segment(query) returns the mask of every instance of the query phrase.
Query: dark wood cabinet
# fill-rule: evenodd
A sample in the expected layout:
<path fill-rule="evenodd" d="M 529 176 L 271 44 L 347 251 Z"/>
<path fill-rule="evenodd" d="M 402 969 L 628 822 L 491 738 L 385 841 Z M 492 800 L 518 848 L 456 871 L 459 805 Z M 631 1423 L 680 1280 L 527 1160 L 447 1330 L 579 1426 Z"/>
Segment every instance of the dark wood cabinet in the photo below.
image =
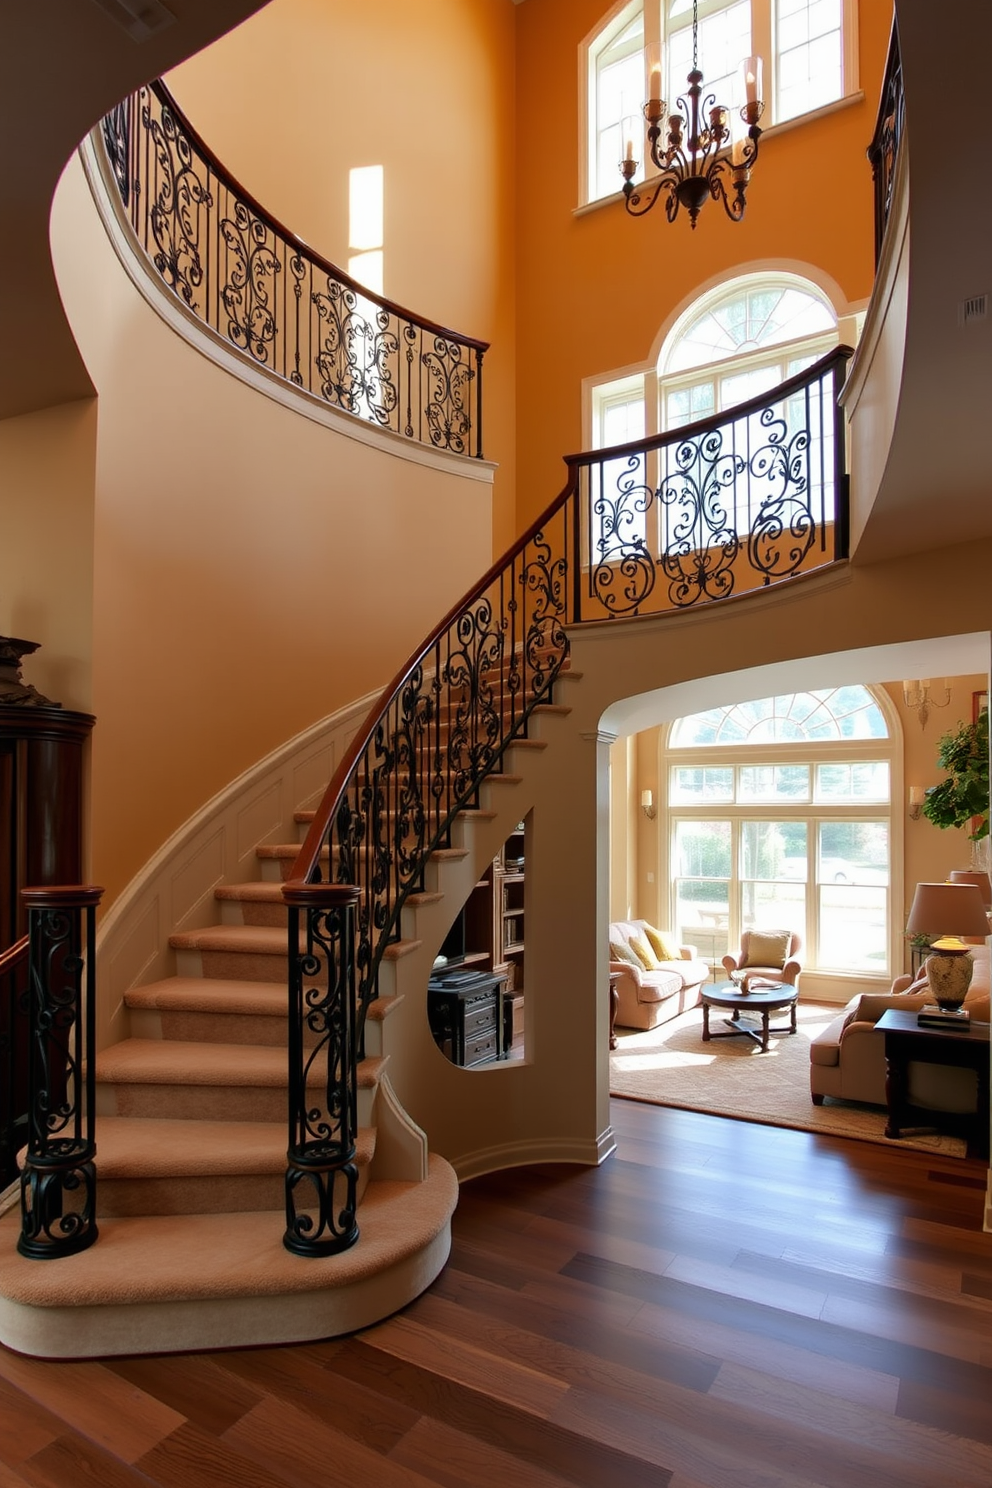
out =
<path fill-rule="evenodd" d="M 438 1046 L 454 1064 L 467 1068 L 489 1063 L 503 1057 L 503 999 L 504 977 L 466 967 L 437 974 L 428 983 L 428 1012 L 432 1034 Z"/>
<path fill-rule="evenodd" d="M 447 942 L 457 948 L 457 965 L 449 968 L 450 976 L 437 964 L 430 985 L 432 990 L 442 982 L 455 986 L 459 974 L 480 974 L 498 982 L 501 1006 L 498 1051 L 487 1054 L 489 1059 L 522 1052 L 524 1029 L 526 825 L 521 821 L 511 834 L 474 888 Z M 482 1063 L 485 1058 L 468 1058 L 471 1033 L 465 1029 L 465 1059 L 456 1057 L 454 1050 L 458 1040 L 449 1022 L 443 1031 L 431 1012 L 431 1024 L 439 1043 L 457 1063 Z M 487 1030 L 479 1032 L 479 1037 L 489 1037 Z"/>
<path fill-rule="evenodd" d="M 27 921 L 18 895 L 21 887 L 77 884 L 83 882 L 84 750 L 94 723 L 93 716 L 56 708 L 0 707 L 0 842 L 4 856 L 0 879 L 0 951 L 25 934 Z"/>
<path fill-rule="evenodd" d="M 27 933 L 27 915 L 20 898 L 21 888 L 80 884 L 83 880 L 84 766 L 85 746 L 94 723 L 93 716 L 51 707 L 0 706 L 0 954 Z M 0 978 L 0 1188 L 16 1177 L 16 1153 L 26 1139 L 28 1024 L 26 1004 L 27 967 L 24 959 Z M 55 1075 L 52 1089 L 60 1089 Z"/>

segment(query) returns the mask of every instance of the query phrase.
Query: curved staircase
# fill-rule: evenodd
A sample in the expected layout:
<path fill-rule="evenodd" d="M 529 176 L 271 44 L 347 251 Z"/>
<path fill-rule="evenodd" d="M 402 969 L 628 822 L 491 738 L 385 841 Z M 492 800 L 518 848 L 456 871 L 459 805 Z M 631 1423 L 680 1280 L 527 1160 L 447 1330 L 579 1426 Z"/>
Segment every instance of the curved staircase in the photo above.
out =
<path fill-rule="evenodd" d="M 269 1344 L 331 1336 L 368 1325 L 403 1306 L 430 1284 L 447 1259 L 458 1178 L 446 1160 L 428 1152 L 425 1135 L 399 1105 L 387 1070 L 396 1046 L 393 1014 L 403 1000 L 404 963 L 411 964 L 410 994 L 425 998 L 418 914 L 425 909 L 435 927 L 446 917 L 436 909 L 448 897 L 457 909 L 467 860 L 475 857 L 469 879 L 482 869 L 488 847 L 473 851 L 476 830 L 520 814 L 514 791 L 525 775 L 504 770 L 488 777 L 502 808 L 459 812 L 452 844 L 431 853 L 425 888 L 406 897 L 402 936 L 384 949 L 379 995 L 369 1006 L 358 1083 L 359 1243 L 339 1255 L 318 1259 L 293 1255 L 283 1245 L 287 1135 L 287 915 L 281 889 L 298 856 L 299 842 L 257 846 L 258 879 L 216 887 L 217 923 L 169 936 L 177 974 L 129 990 L 124 997 L 130 1036 L 98 1053 L 95 1070 L 97 1098 L 98 1243 L 80 1254 L 39 1263 L 16 1254 L 19 1214 L 16 1204 L 0 1220 L 0 1337 L 6 1346 L 32 1355 L 73 1358 Z M 518 764 L 544 740 L 515 740 Z M 315 813 L 300 810 L 295 817 L 302 838 Z M 549 703 L 536 711 L 562 715 L 569 708 Z"/>

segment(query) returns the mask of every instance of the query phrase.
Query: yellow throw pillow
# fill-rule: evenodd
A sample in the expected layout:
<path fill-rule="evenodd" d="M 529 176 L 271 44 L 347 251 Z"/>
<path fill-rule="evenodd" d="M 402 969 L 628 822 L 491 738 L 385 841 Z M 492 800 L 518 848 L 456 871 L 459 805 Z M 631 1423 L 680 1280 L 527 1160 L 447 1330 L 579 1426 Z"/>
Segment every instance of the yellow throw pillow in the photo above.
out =
<path fill-rule="evenodd" d="M 660 962 L 667 961 L 676 961 L 681 959 L 681 951 L 679 946 L 672 936 L 656 929 L 649 925 L 645 925 L 645 935 L 652 949 Z"/>
<path fill-rule="evenodd" d="M 630 936 L 630 946 L 642 964 L 643 969 L 650 972 L 658 968 L 661 964 L 659 959 L 646 939 L 639 936 Z"/>
<path fill-rule="evenodd" d="M 766 932 L 750 931 L 747 958 L 743 965 L 753 967 L 782 968 L 785 964 L 791 940 L 791 932 Z"/>
<path fill-rule="evenodd" d="M 610 959 L 614 961 L 623 961 L 634 966 L 639 970 L 643 969 L 641 962 L 629 945 L 622 941 L 614 941 L 609 941 Z"/>

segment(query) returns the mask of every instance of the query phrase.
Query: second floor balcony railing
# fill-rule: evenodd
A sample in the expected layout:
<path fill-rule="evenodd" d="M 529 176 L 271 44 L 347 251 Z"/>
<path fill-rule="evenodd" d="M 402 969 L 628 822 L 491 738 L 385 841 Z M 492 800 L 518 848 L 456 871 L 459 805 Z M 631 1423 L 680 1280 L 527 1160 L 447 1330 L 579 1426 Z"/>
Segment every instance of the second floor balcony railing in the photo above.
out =
<path fill-rule="evenodd" d="M 103 140 L 124 212 L 142 250 L 170 289 L 196 318 L 253 362 L 335 408 L 429 447 L 465 456 L 482 457 L 482 363 L 487 344 L 446 329 L 375 294 L 309 249 L 259 204 L 216 159 L 160 81 L 154 81 L 121 103 L 103 120 Z"/>

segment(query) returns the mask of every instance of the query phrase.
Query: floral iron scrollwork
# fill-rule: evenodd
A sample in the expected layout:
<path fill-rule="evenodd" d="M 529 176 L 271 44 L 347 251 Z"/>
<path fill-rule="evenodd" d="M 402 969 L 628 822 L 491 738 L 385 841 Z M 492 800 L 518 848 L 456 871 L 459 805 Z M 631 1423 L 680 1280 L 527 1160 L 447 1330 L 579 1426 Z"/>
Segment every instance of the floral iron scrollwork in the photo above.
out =
<path fill-rule="evenodd" d="M 276 278 L 282 267 L 264 222 L 239 201 L 234 201 L 232 211 L 221 219 L 220 232 L 228 251 L 227 277 L 220 290 L 220 297 L 228 318 L 227 334 L 234 344 L 248 351 L 257 362 L 266 362 L 277 332 L 274 307 Z"/>

